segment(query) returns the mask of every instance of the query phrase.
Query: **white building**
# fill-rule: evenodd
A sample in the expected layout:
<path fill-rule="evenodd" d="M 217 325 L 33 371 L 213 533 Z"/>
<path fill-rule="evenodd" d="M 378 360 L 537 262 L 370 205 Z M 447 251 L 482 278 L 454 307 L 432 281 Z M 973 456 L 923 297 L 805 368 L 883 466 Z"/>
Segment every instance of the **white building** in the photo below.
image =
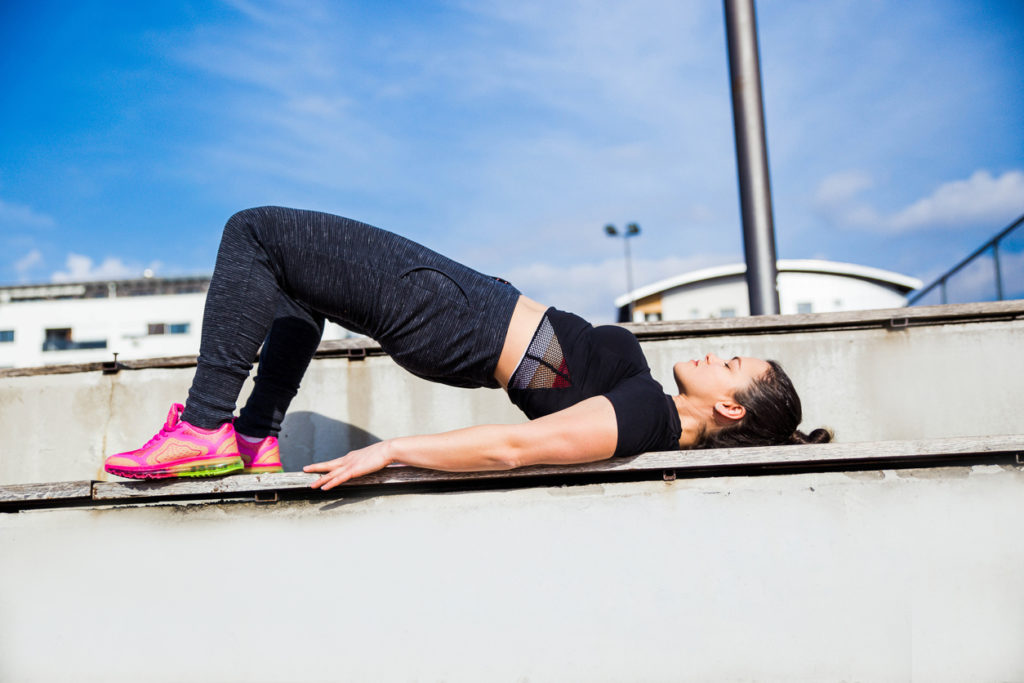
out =
<path fill-rule="evenodd" d="M 779 260 L 777 264 L 780 311 L 784 314 L 812 313 L 899 307 L 906 305 L 906 294 L 923 286 L 920 280 L 893 272 L 865 266 L 821 260 Z M 676 320 L 749 316 L 749 303 L 745 278 L 745 264 L 732 264 L 689 272 L 639 288 L 614 300 L 621 321 L 627 321 L 629 304 L 633 301 L 633 321 L 656 320 Z"/>
<path fill-rule="evenodd" d="M 145 278 L 130 280 L 0 287 L 0 368 L 110 361 L 116 352 L 119 361 L 198 354 L 202 319 L 209 277 Z M 343 338 L 349 334 L 341 327 L 329 324 L 324 339 Z"/>

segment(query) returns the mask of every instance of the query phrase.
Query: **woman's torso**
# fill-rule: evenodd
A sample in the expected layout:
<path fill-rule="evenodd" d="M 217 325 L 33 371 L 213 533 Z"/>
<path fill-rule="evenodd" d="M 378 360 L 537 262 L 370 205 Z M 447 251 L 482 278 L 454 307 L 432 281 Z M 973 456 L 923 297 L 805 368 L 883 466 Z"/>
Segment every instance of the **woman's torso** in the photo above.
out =
<path fill-rule="evenodd" d="M 614 406 L 619 436 L 616 455 L 628 455 L 650 450 L 665 450 L 677 448 L 680 434 L 679 418 L 671 399 L 653 378 L 638 341 L 632 333 L 619 326 L 593 326 L 578 316 L 555 309 L 547 309 L 522 296 L 512 319 L 495 378 L 507 389 L 511 401 L 532 419 L 553 413 L 595 396 L 605 396 Z"/>

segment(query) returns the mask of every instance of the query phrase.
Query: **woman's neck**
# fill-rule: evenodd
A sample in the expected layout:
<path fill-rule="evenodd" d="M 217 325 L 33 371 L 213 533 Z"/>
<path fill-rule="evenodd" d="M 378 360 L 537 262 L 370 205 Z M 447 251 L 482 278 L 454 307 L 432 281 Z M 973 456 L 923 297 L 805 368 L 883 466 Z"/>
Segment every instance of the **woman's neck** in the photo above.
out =
<path fill-rule="evenodd" d="M 680 448 L 685 449 L 694 446 L 702 434 L 706 420 L 696 406 L 683 394 L 679 394 L 672 397 L 679 417 L 681 428 L 681 435 L 679 441 Z"/>

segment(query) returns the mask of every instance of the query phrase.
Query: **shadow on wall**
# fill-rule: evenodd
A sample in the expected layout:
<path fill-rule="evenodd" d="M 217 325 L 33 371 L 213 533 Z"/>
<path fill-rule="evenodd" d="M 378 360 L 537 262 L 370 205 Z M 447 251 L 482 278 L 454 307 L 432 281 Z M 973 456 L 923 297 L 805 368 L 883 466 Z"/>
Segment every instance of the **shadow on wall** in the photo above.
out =
<path fill-rule="evenodd" d="M 283 469 L 287 472 L 301 471 L 304 465 L 340 457 L 351 451 L 381 441 L 381 438 L 357 426 L 310 411 L 297 411 L 286 415 L 280 434 L 280 446 Z"/>

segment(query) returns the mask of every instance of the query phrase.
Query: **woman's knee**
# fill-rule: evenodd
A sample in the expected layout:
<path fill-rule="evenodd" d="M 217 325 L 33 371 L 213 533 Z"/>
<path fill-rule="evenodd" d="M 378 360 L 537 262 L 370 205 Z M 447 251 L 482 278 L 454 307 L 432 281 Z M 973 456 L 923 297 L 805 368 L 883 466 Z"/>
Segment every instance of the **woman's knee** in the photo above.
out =
<path fill-rule="evenodd" d="M 230 217 L 227 222 L 224 229 L 224 233 L 251 232 L 265 222 L 265 213 L 259 208 L 249 208 L 237 212 Z"/>
<path fill-rule="evenodd" d="M 245 209 L 233 214 L 226 223 L 222 237 L 222 242 L 227 241 L 233 243 L 242 242 L 259 244 L 266 248 L 270 245 L 282 242 L 281 234 L 287 229 L 288 217 L 284 212 L 288 211 L 278 207 L 265 206 Z"/>

